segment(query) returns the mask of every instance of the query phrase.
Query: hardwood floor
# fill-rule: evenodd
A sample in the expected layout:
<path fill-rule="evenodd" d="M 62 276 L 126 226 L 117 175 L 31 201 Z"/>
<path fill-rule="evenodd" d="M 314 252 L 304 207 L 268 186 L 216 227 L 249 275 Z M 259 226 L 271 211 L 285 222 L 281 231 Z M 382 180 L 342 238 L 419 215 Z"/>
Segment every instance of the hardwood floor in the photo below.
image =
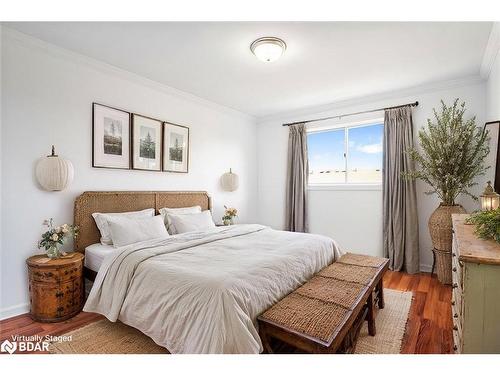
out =
<path fill-rule="evenodd" d="M 410 275 L 405 273 L 388 271 L 384 277 L 384 288 L 407 291 L 412 291 L 414 299 L 412 304 L 402 349 L 402 353 L 410 354 L 415 353 L 421 354 L 442 353 L 453 353 L 452 346 L 451 287 L 440 284 L 435 275 L 424 273 Z M 63 322 L 55 323 L 41 323 L 35 322 L 26 314 L 0 321 L 0 342 L 16 334 L 28 336 L 35 335 L 61 335 L 95 321 L 103 319 L 100 315 L 82 312 L 75 317 Z"/>

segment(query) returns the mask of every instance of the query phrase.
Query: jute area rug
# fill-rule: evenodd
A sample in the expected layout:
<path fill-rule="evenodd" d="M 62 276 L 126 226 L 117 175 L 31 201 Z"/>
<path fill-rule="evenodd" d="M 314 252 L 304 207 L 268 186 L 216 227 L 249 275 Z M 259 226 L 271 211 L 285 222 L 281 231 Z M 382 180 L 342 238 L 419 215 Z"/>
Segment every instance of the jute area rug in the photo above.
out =
<path fill-rule="evenodd" d="M 50 345 L 50 352 L 58 354 L 150 354 L 169 353 L 166 349 L 155 344 L 150 338 L 133 328 L 118 322 L 112 323 L 104 319 L 65 334 L 67 336 L 72 335 L 72 342 L 54 343 Z M 402 343 L 412 299 L 412 293 L 385 289 L 385 308 L 377 311 L 376 322 L 377 333 L 373 337 L 368 335 L 367 323 L 365 322 L 360 333 L 356 349 L 356 354 L 396 354 L 400 353 Z"/>

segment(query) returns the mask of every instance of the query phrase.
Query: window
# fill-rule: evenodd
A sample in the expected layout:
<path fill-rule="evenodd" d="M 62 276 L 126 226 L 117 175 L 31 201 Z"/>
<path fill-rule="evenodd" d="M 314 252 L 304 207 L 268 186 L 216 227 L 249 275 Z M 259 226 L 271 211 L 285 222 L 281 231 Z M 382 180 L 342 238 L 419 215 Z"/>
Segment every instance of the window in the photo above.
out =
<path fill-rule="evenodd" d="M 382 156 L 383 124 L 380 120 L 368 124 L 340 127 L 318 130 L 311 129 L 307 134 L 309 166 L 309 185 L 360 184 L 382 184 Z"/>

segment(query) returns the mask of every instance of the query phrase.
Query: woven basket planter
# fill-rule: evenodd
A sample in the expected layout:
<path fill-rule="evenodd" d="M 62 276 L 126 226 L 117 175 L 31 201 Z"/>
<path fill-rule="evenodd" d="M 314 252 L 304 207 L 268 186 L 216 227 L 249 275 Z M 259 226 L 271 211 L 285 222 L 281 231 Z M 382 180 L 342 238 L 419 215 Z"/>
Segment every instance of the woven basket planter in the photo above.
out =
<path fill-rule="evenodd" d="M 451 252 L 446 252 L 435 249 L 432 249 L 435 255 L 436 267 L 436 271 L 439 282 L 445 285 L 452 285 L 452 257 Z"/>
<path fill-rule="evenodd" d="M 461 205 L 447 206 L 441 203 L 439 207 L 434 211 L 429 219 L 428 225 L 434 249 L 435 249 L 437 275 L 440 282 L 444 284 L 451 284 L 451 260 L 452 238 L 452 214 L 456 214 L 467 213 Z"/>

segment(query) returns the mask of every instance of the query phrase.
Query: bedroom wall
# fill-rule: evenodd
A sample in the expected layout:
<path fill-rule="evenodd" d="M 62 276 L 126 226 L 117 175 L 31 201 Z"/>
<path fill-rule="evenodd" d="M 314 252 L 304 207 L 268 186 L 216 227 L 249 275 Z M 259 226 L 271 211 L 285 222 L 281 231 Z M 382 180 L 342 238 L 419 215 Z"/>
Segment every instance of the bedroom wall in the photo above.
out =
<path fill-rule="evenodd" d="M 207 190 L 213 198 L 215 219 L 220 221 L 224 204 L 238 207 L 241 222 L 255 222 L 257 218 L 257 192 L 256 131 L 254 118 L 235 111 L 155 83 L 142 78 L 20 34 L 4 27 L 2 38 L 2 140 L 1 145 L 2 173 L 1 178 L 2 232 L 0 319 L 27 311 L 28 293 L 25 259 L 36 252 L 36 244 L 42 229 L 41 222 L 52 216 L 57 223 L 73 222 L 73 203 L 76 196 L 87 190 Z M 180 174 L 102 169 L 91 168 L 91 105 L 93 101 L 189 126 L 191 146 L 189 174 Z M 72 161 L 75 169 L 75 179 L 66 191 L 59 192 L 47 192 L 40 190 L 34 179 L 34 167 L 37 159 L 49 153 L 51 144 L 56 144 L 58 154 Z M 240 177 L 240 188 L 234 193 L 222 192 L 219 186 L 219 177 L 231 167 Z"/>
<path fill-rule="evenodd" d="M 283 228 L 284 224 L 286 164 L 288 129 L 281 123 L 311 118 L 316 118 L 396 105 L 419 100 L 419 105 L 414 111 L 415 135 L 432 114 L 432 108 L 439 106 L 440 98 L 449 103 L 457 97 L 466 102 L 469 115 L 476 115 L 478 124 L 483 124 L 485 119 L 485 83 L 479 78 L 473 77 L 465 80 L 433 84 L 386 95 L 373 96 L 356 101 L 352 100 L 315 109 L 304 110 L 260 120 L 258 126 L 259 192 L 259 221 L 275 228 Z M 333 190 L 309 190 L 309 199 L 310 231 L 330 236 L 338 241 L 342 248 L 350 251 L 376 255 L 382 255 L 382 195 L 381 188 L 373 190 L 355 190 L 340 187 Z M 437 196 L 425 196 L 426 187 L 423 183 L 417 182 L 420 237 L 421 270 L 429 271 L 432 265 L 431 242 L 427 227 L 428 218 L 439 203 Z M 478 209 L 478 204 L 469 199 L 462 199 L 462 203 L 468 211 Z M 481 192 L 486 181 L 492 177 L 493 171 L 489 170 L 488 176 L 480 178 L 476 193 Z M 379 117 L 376 113 L 369 116 Z M 492 158 L 487 162 L 492 165 Z"/>
<path fill-rule="evenodd" d="M 486 86 L 487 108 L 487 121 L 493 121 L 500 120 L 500 49 L 497 49 L 496 54 L 488 79 Z M 497 27 L 500 29 L 500 26 Z"/>

